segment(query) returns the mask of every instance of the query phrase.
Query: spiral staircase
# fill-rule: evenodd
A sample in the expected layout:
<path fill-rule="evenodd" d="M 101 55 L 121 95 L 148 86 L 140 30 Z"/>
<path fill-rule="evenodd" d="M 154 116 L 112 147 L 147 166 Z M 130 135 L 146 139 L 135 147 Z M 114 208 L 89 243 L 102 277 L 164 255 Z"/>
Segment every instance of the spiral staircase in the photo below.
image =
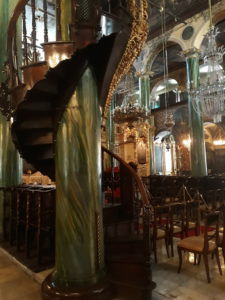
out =
<path fill-rule="evenodd" d="M 81 76 L 88 64 L 96 65 L 96 76 L 100 77 L 99 67 L 103 70 L 95 56 L 95 54 L 97 58 L 100 52 L 103 58 L 103 52 L 107 54 L 107 49 L 113 49 L 112 45 L 115 41 L 115 35 L 102 39 L 100 43 L 88 46 L 86 49 L 77 51 L 72 58 L 61 62 L 54 68 L 49 70 L 43 79 L 37 82 L 32 89 L 28 91 L 23 102 L 18 107 L 15 114 L 15 120 L 12 126 L 12 132 L 13 140 L 22 157 L 40 171 L 53 179 L 55 178 L 54 159 L 54 137 L 64 109 L 74 90 Z M 117 295 L 125 296 L 129 293 L 129 299 L 144 299 L 145 295 L 151 293 L 152 285 L 150 273 L 150 243 L 148 225 L 144 236 L 143 222 L 140 218 L 145 219 L 147 225 L 150 217 L 148 209 L 148 201 L 142 183 L 137 175 L 130 166 L 129 166 L 117 156 L 103 147 L 103 151 L 120 162 L 120 177 L 121 205 L 104 208 L 106 260 L 109 279 L 114 287 Z M 132 188 L 132 193 L 127 196 L 127 190 L 131 190 L 131 181 L 140 191 L 143 198 L 143 203 L 139 202 L 136 188 Z M 141 210 L 146 212 L 141 216 L 139 215 Z"/>
<path fill-rule="evenodd" d="M 22 102 L 17 106 L 12 127 L 12 134 L 13 140 L 22 158 L 53 180 L 55 179 L 54 151 L 54 145 L 57 128 L 69 100 L 74 92 L 79 81 L 87 66 L 91 66 L 95 76 L 99 93 L 99 103 L 103 108 L 112 77 L 115 72 L 125 48 L 131 28 L 125 28 L 121 33 L 103 37 L 97 44 L 92 44 L 81 50 L 77 50 L 70 59 L 63 60 L 55 68 L 50 68 L 44 76 L 37 76 L 36 82 L 26 93 Z M 141 181 L 133 169 L 117 156 L 103 147 L 102 152 L 110 156 L 111 161 L 117 160 L 119 167 L 119 173 L 120 201 L 119 205 L 113 205 L 104 208 L 105 251 L 108 279 L 114 288 L 116 296 L 125 299 L 151 299 L 151 291 L 154 287 L 151 278 L 150 256 L 151 248 L 149 228 L 151 214 L 148 197 Z M 112 167 L 109 176 L 113 182 L 115 174 Z M 48 68 L 47 63 L 42 63 L 44 69 Z M 13 90 L 12 95 L 15 96 L 17 92 Z M 104 165 L 103 167 L 103 184 L 104 180 Z M 34 70 L 38 64 L 33 65 Z"/>

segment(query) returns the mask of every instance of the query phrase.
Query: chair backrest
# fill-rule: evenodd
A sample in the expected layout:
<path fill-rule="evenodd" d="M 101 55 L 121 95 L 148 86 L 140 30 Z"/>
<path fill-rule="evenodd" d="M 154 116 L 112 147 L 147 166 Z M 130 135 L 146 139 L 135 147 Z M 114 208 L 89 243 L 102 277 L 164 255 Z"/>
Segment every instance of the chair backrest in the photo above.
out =
<path fill-rule="evenodd" d="M 157 238 L 157 229 L 161 229 L 167 231 L 169 230 L 170 216 L 170 206 L 168 205 L 157 205 L 159 206 L 154 206 L 154 210 L 153 225 L 153 237 Z"/>
<path fill-rule="evenodd" d="M 206 212 L 204 219 L 204 247 L 203 251 L 206 252 L 208 252 L 209 248 L 209 243 L 211 242 L 215 242 L 217 246 L 218 245 L 219 235 L 219 230 L 220 212 L 218 211 L 209 211 L 211 212 Z"/>
<path fill-rule="evenodd" d="M 196 200 L 192 200 L 194 201 L 190 201 L 186 202 L 186 217 L 185 215 L 186 221 L 186 227 L 188 231 L 189 229 L 189 223 L 191 222 L 195 224 L 195 227 L 194 227 L 196 235 L 199 235 L 200 233 L 200 201 Z M 193 230 L 193 227 L 192 228 Z"/>
<path fill-rule="evenodd" d="M 225 204 L 223 204 L 220 208 L 220 215 L 219 232 L 219 246 L 221 246 L 225 248 Z"/>
<path fill-rule="evenodd" d="M 182 232 L 184 229 L 186 218 L 186 204 L 185 202 L 181 202 L 179 203 L 174 203 L 171 205 L 170 214 L 170 231 L 173 236 L 173 230 L 176 225 L 180 227 L 181 227 Z"/>

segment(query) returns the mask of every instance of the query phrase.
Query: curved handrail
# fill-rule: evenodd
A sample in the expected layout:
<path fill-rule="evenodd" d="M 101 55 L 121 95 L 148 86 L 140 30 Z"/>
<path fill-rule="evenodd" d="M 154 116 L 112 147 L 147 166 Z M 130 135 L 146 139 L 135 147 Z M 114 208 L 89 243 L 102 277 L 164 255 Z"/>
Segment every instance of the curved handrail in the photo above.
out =
<path fill-rule="evenodd" d="M 148 198 L 148 196 L 145 189 L 144 185 L 142 181 L 138 175 L 133 168 L 120 157 L 108 149 L 104 146 L 102 144 L 102 150 L 110 155 L 120 162 L 123 165 L 127 168 L 132 175 L 135 180 L 140 192 L 142 200 L 144 205 L 148 205 L 150 204 Z"/>

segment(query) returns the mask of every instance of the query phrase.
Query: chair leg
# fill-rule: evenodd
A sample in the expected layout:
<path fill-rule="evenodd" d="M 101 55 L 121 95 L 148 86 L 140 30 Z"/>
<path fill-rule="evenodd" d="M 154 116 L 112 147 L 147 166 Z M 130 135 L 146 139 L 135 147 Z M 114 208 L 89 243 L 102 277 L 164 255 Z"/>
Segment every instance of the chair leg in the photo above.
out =
<path fill-rule="evenodd" d="M 156 241 L 153 241 L 153 249 L 155 262 L 157 265 L 157 252 Z"/>
<path fill-rule="evenodd" d="M 177 247 L 178 254 L 179 258 L 179 262 L 178 273 L 180 273 L 182 265 L 182 251 L 180 247 Z"/>
<path fill-rule="evenodd" d="M 198 260 L 197 264 L 200 265 L 201 261 L 201 254 L 199 254 L 198 259 Z"/>
<path fill-rule="evenodd" d="M 197 254 L 195 252 L 194 254 L 194 265 L 196 265 L 197 258 Z"/>
<path fill-rule="evenodd" d="M 222 251 L 224 262 L 225 264 L 225 246 L 222 246 Z"/>
<path fill-rule="evenodd" d="M 171 256 L 174 257 L 174 248 L 173 239 L 173 235 L 170 240 L 171 244 Z"/>
<path fill-rule="evenodd" d="M 218 267 L 220 274 L 221 275 L 222 275 L 222 271 L 219 257 L 219 253 L 218 248 L 216 248 L 215 253 L 216 258 Z"/>
<path fill-rule="evenodd" d="M 170 257 L 169 254 L 169 245 L 168 238 L 165 238 L 165 243 L 167 255 L 168 259 Z"/>
<path fill-rule="evenodd" d="M 209 273 L 208 257 L 208 255 L 207 254 L 203 254 L 203 256 L 205 267 L 207 278 L 208 283 L 212 282 L 211 281 Z"/>

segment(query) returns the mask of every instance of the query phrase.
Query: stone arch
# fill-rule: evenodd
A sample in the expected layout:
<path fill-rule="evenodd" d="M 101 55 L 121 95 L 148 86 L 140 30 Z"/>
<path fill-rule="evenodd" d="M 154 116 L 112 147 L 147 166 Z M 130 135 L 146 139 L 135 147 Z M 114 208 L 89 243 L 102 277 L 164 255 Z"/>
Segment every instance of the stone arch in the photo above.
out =
<path fill-rule="evenodd" d="M 153 63 L 155 59 L 162 49 L 162 41 L 159 42 L 152 50 L 152 52 L 148 51 L 147 55 L 150 56 L 146 59 L 145 60 L 145 64 L 146 68 L 148 65 L 148 70 L 151 71 L 151 68 Z M 168 38 L 167 45 L 170 46 L 172 44 L 178 44 L 181 48 L 183 52 L 186 48 L 186 46 L 184 42 L 180 39 L 172 35 Z M 146 47 L 148 47 L 148 44 L 146 44 Z M 150 44 L 149 42 L 149 47 L 151 47 Z"/>
<path fill-rule="evenodd" d="M 180 46 L 183 52 L 184 51 L 186 50 L 186 46 L 185 42 L 181 40 L 181 39 L 174 36 L 173 37 L 173 33 L 169 38 L 168 41 L 171 42 L 175 43 L 179 45 L 180 45 Z"/>
<path fill-rule="evenodd" d="M 209 26 L 209 21 L 203 21 L 195 27 L 198 28 L 199 28 L 196 32 L 194 37 L 193 38 L 193 48 L 200 49 L 201 45 L 206 33 L 208 32 Z"/>
<path fill-rule="evenodd" d="M 162 84 L 165 84 L 164 78 L 163 78 L 158 81 L 156 83 L 153 87 L 151 91 L 151 95 L 152 95 L 156 92 L 158 87 Z M 172 78 L 171 79 L 169 76 L 168 81 L 171 80 L 175 80 L 178 86 L 178 83 L 176 79 Z"/>

